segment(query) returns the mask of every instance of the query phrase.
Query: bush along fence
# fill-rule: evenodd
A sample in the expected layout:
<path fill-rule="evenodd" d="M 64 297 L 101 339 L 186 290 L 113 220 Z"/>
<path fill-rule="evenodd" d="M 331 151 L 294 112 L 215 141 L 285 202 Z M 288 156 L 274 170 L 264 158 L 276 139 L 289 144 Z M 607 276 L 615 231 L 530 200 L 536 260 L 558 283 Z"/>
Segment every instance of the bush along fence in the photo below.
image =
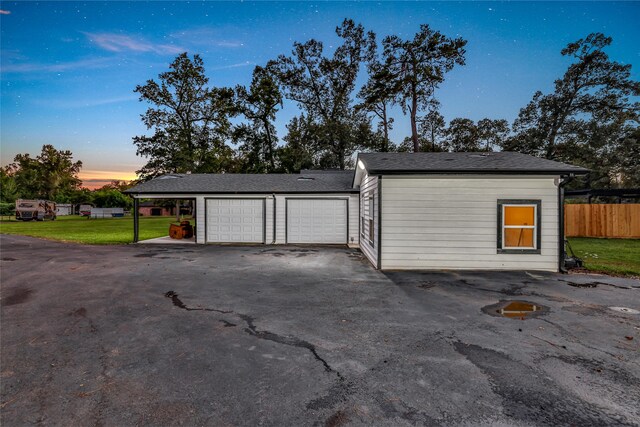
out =
<path fill-rule="evenodd" d="M 565 237 L 592 237 L 615 238 L 640 238 L 640 204 L 565 204 Z"/>

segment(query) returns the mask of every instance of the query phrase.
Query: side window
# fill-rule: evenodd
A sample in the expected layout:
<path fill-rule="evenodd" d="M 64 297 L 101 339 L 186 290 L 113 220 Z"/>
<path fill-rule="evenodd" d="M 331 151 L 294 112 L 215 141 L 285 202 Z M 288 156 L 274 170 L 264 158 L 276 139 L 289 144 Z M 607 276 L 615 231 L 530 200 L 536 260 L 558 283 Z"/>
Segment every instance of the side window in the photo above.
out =
<path fill-rule="evenodd" d="M 361 219 L 360 230 L 362 240 L 367 240 L 371 247 L 374 245 L 374 229 L 375 207 L 374 191 L 361 192 L 360 201 L 360 221 Z"/>
<path fill-rule="evenodd" d="M 521 253 L 525 254 L 530 253 L 540 254 L 540 244 L 541 228 L 540 224 L 541 212 L 541 200 L 506 200 L 498 200 L 498 233 L 497 249 L 498 253 Z"/>

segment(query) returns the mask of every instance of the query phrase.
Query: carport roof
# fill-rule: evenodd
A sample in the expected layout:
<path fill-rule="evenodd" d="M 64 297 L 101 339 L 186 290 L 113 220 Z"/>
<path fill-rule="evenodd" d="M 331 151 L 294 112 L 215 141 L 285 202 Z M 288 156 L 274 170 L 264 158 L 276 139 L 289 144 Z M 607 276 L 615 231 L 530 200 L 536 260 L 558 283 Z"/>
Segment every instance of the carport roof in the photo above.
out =
<path fill-rule="evenodd" d="M 172 174 L 164 175 L 140 184 L 125 191 L 129 194 L 258 194 L 283 193 L 343 193 L 358 192 L 352 187 L 353 171 L 326 171 L 322 173 L 286 174 Z"/>
<path fill-rule="evenodd" d="M 469 174 L 476 173 L 557 175 L 572 174 L 586 174 L 588 170 L 580 167 L 515 152 L 459 152 L 455 153 L 361 153 L 358 157 L 369 174 L 407 174 L 462 173 Z"/>

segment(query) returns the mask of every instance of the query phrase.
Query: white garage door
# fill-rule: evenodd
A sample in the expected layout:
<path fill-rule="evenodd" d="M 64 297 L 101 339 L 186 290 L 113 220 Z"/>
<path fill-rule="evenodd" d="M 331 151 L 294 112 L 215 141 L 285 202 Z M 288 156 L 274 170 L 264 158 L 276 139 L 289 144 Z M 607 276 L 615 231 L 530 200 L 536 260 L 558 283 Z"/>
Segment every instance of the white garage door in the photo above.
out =
<path fill-rule="evenodd" d="M 264 243 L 264 199 L 206 199 L 206 241 L 214 243 Z"/>
<path fill-rule="evenodd" d="M 294 243 L 347 244 L 347 200 L 343 199 L 287 199 L 287 243 Z"/>

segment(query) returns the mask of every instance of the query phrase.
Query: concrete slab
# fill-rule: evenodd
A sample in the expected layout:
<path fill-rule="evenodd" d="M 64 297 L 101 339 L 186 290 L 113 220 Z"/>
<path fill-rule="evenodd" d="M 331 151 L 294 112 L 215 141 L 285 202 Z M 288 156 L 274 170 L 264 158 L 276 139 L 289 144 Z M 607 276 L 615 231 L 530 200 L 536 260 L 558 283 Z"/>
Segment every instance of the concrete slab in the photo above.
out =
<path fill-rule="evenodd" d="M 144 425 L 510 425 L 640 425 L 640 315 L 613 310 L 609 307 L 640 308 L 640 282 L 616 278 L 519 272 L 411 272 L 382 274 L 371 267 L 358 251 L 347 248 L 130 245 L 122 246 L 84 246 L 2 235 L 0 241 L 2 247 L 0 385 L 1 425 L 49 424 Z M 545 309 L 537 317 L 507 318 L 486 312 L 509 301 L 526 301 Z"/>
<path fill-rule="evenodd" d="M 192 238 L 174 239 L 169 236 L 165 236 L 156 238 L 143 240 L 137 242 L 137 244 L 179 244 L 177 245 L 184 244 L 196 244 L 195 237 Z"/>

